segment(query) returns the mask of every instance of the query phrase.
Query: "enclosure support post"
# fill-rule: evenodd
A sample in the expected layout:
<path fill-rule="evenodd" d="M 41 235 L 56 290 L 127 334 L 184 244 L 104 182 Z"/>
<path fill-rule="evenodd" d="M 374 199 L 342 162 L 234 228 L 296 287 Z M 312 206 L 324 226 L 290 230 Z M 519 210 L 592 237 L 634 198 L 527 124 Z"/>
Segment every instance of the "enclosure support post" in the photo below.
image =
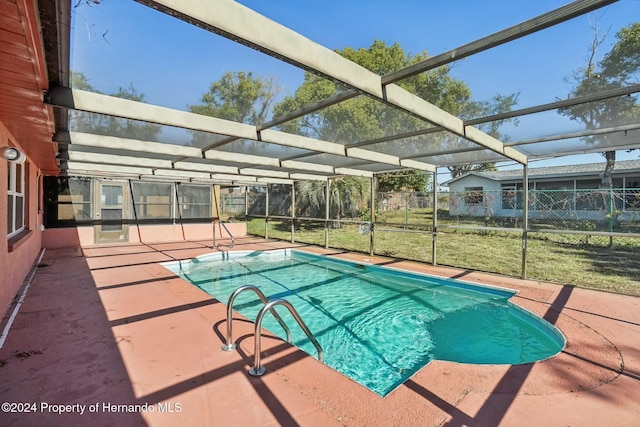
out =
<path fill-rule="evenodd" d="M 265 239 L 268 239 L 268 226 L 269 206 L 269 186 L 268 183 L 265 187 L 266 190 L 265 193 Z"/>
<path fill-rule="evenodd" d="M 290 213 L 291 219 L 291 243 L 295 243 L 295 213 L 296 209 L 295 196 L 295 180 L 291 185 L 291 215 Z"/>
<path fill-rule="evenodd" d="M 610 233 L 612 233 L 613 232 L 615 208 L 614 204 L 613 183 L 611 183 L 611 187 L 609 189 L 609 229 Z M 609 236 L 609 248 L 613 250 L 613 235 L 611 234 Z"/>
<path fill-rule="evenodd" d="M 216 225 L 216 220 L 214 219 L 212 219 L 212 249 L 215 250 L 217 246 L 216 237 L 216 229 L 215 231 Z"/>
<path fill-rule="evenodd" d="M 522 258 L 521 273 L 522 279 L 526 279 L 527 275 L 527 249 L 528 227 L 528 208 L 529 204 L 528 177 L 528 167 L 525 163 L 523 166 L 523 191 L 522 204 L 523 202 L 522 211 L 523 222 L 522 243 Z"/>
<path fill-rule="evenodd" d="M 130 179 L 126 181 L 128 181 L 131 201 L 131 205 L 133 210 L 134 218 L 138 234 L 138 238 L 141 243 L 143 243 L 143 241 L 140 229 L 140 224 L 138 218 L 135 201 L 133 189 L 132 184 Z"/>
<path fill-rule="evenodd" d="M 220 221 L 219 197 L 219 192 L 216 192 L 216 187 L 214 184 L 212 187 L 212 191 L 214 202 L 212 205 L 212 210 L 211 214 L 212 218 L 212 248 L 214 251 L 217 247 L 216 236 L 216 222 Z M 214 216 L 213 209 L 215 205 L 216 214 Z"/>
<path fill-rule="evenodd" d="M 437 222 L 438 200 L 438 196 L 437 191 L 438 187 L 437 182 L 437 171 L 433 171 L 433 178 L 432 189 L 433 193 L 432 206 L 432 265 L 437 265 L 437 258 L 436 254 L 437 248 Z"/>
<path fill-rule="evenodd" d="M 245 223 L 249 224 L 248 223 L 248 185 L 245 185 L 244 189 L 245 199 L 245 216 L 244 214 L 245 219 Z"/>
<path fill-rule="evenodd" d="M 325 244 L 325 248 L 328 249 L 329 247 L 329 207 L 330 187 L 330 183 L 331 179 L 327 177 L 325 192 Z"/>
<path fill-rule="evenodd" d="M 371 178 L 371 188 L 370 195 L 371 199 L 370 204 L 370 237 L 369 241 L 370 247 L 370 256 L 373 256 L 375 251 L 374 240 L 374 235 L 375 213 L 375 174 L 373 174 Z"/>

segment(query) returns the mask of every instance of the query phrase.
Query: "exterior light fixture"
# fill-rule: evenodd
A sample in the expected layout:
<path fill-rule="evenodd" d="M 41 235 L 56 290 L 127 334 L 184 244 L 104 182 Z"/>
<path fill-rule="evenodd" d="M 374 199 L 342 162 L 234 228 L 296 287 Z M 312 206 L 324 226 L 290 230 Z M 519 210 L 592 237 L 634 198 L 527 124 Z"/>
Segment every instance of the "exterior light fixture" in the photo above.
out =
<path fill-rule="evenodd" d="M 23 164 L 25 162 L 26 158 L 25 154 L 16 148 L 14 147 L 6 147 L 1 149 L 3 158 L 10 162 L 19 164 Z"/>

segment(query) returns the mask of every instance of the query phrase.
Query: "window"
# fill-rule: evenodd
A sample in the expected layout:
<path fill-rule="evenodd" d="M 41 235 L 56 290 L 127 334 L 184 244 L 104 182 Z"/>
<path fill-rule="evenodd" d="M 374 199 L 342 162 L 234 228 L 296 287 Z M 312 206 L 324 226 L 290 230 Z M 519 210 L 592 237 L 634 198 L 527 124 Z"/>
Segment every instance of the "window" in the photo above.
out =
<path fill-rule="evenodd" d="M 210 222 L 212 218 L 212 187 L 204 185 L 183 184 L 168 182 L 130 181 L 131 192 L 127 191 L 129 184 L 119 183 L 113 185 L 93 177 L 56 177 L 46 176 L 44 180 L 44 223 L 47 228 L 84 226 L 95 225 L 96 208 L 100 214 L 103 230 L 105 226 L 121 227 L 123 220 L 134 220 L 141 224 L 169 224 L 175 219 L 187 220 L 189 222 Z M 97 201 L 94 191 L 100 191 L 100 197 Z M 102 183 L 98 190 L 95 182 Z"/>
<path fill-rule="evenodd" d="M 172 184 L 168 183 L 136 182 L 132 182 L 132 196 L 134 204 L 134 211 L 136 219 L 151 222 L 162 220 L 170 220 L 172 209 Z"/>
<path fill-rule="evenodd" d="M 92 182 L 91 178 L 81 177 L 44 177 L 45 211 L 45 227 L 59 227 L 83 225 L 90 225 L 92 222 L 92 210 L 91 193 Z"/>
<path fill-rule="evenodd" d="M 502 184 L 502 210 L 515 209 L 523 209 L 523 185 L 519 183 L 515 184 Z"/>
<path fill-rule="evenodd" d="M 624 206 L 625 210 L 640 210 L 640 177 L 634 177 L 630 178 L 626 178 L 626 183 L 624 191 Z"/>
<path fill-rule="evenodd" d="M 24 165 L 15 163 L 8 163 L 8 192 L 7 205 L 8 209 L 7 228 L 7 233 L 8 237 L 12 237 L 16 235 L 20 232 L 25 229 L 24 213 L 25 209 L 25 170 Z"/>
<path fill-rule="evenodd" d="M 484 202 L 484 196 L 483 187 L 465 187 L 465 191 L 464 198 L 466 205 L 482 205 Z"/>
<path fill-rule="evenodd" d="M 178 196 L 179 218 L 186 219 L 212 220 L 211 213 L 212 198 L 211 193 L 211 187 L 185 184 L 178 184 Z"/>
<path fill-rule="evenodd" d="M 502 185 L 502 210 L 511 209 L 516 209 L 517 198 L 516 197 L 516 185 Z"/>

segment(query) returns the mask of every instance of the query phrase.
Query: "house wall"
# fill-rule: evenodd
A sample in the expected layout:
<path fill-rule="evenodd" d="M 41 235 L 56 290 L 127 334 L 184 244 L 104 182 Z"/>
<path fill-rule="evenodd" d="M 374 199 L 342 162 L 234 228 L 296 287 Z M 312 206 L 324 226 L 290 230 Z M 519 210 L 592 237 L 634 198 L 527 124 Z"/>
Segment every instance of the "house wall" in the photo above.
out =
<path fill-rule="evenodd" d="M 487 211 L 491 212 L 492 217 L 501 215 L 501 184 L 495 181 L 474 175 L 470 175 L 450 184 L 449 205 L 449 211 L 450 215 L 458 215 L 485 216 Z M 485 194 L 482 204 L 468 204 L 464 195 L 465 189 L 471 187 L 482 187 Z"/>
<path fill-rule="evenodd" d="M 0 176 L 2 180 L 0 187 L 0 237 L 1 241 L 0 246 L 0 316 L 4 315 L 9 309 L 12 302 L 19 291 L 37 259 L 41 249 L 41 231 L 42 215 L 40 209 L 40 169 L 28 158 L 24 165 L 27 165 L 25 177 L 26 200 L 25 207 L 25 225 L 28 230 L 10 239 L 7 238 L 7 217 L 8 213 L 7 198 L 7 179 L 9 162 L 0 157 Z M 13 146 L 25 152 L 24 147 L 15 140 L 1 121 L 0 124 L 0 147 Z"/>
<path fill-rule="evenodd" d="M 213 240 L 213 226 L 209 224 L 178 224 L 174 225 L 152 225 L 130 226 L 127 241 L 118 243 L 148 243 L 167 242 L 184 240 L 205 241 Z M 75 246 L 83 247 L 96 244 L 94 228 L 91 226 L 81 227 L 51 228 L 44 230 L 42 238 L 42 247 L 47 248 L 55 248 Z M 247 231 L 246 223 L 224 223 L 235 238 L 247 236 Z M 229 239 L 228 235 L 219 224 L 216 224 L 216 239 Z"/>
<path fill-rule="evenodd" d="M 601 221 L 606 219 L 609 213 L 607 200 L 596 203 L 595 199 L 590 201 L 586 199 L 580 200 L 580 194 L 585 194 L 582 190 L 588 190 L 586 196 L 592 195 L 592 190 L 597 190 L 600 183 L 599 179 L 589 177 L 579 178 L 567 177 L 565 178 L 551 178 L 533 179 L 529 181 L 529 219 L 536 219 L 586 220 L 595 221 Z M 502 185 L 520 181 L 497 181 L 474 175 L 469 175 L 449 184 L 449 210 L 451 215 L 480 216 L 518 217 L 522 216 L 522 210 L 505 208 L 502 202 Z M 626 174 L 617 174 L 613 180 L 615 192 L 613 199 L 618 214 L 617 218 L 621 221 L 636 221 L 640 216 L 640 211 L 636 208 L 627 208 L 624 197 L 635 197 L 639 180 L 637 171 Z M 484 195 L 482 204 L 469 204 L 468 200 L 473 198 L 464 196 L 466 189 L 472 187 L 482 187 Z M 632 196 L 625 195 L 628 190 Z M 569 197 L 565 192 L 570 192 Z"/>

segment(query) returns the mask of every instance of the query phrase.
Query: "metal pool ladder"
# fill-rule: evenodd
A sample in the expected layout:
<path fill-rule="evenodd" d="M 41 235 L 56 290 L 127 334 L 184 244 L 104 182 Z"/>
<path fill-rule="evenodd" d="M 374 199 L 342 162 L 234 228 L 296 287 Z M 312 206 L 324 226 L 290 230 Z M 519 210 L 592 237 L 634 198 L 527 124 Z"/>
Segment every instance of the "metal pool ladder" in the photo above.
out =
<path fill-rule="evenodd" d="M 213 240 L 213 245 L 215 249 L 219 250 L 220 246 L 226 246 L 230 249 L 234 247 L 235 245 L 235 239 L 233 235 L 229 230 L 224 221 L 217 221 L 226 232 L 230 238 L 231 239 L 231 243 L 227 245 L 223 245 L 220 243 L 216 244 L 215 229 L 214 227 Z"/>
<path fill-rule="evenodd" d="M 261 364 L 261 326 L 264 316 L 269 310 L 286 332 L 287 342 L 291 344 L 291 337 L 289 328 L 284 323 L 282 319 L 277 313 L 273 307 L 277 305 L 282 305 L 286 307 L 304 332 L 315 347 L 318 353 L 318 360 L 324 363 L 324 357 L 322 348 L 291 303 L 284 299 L 279 299 L 267 300 L 263 293 L 255 286 L 251 285 L 247 285 L 239 288 L 234 291 L 230 297 L 227 306 L 227 332 L 226 343 L 221 348 L 226 351 L 231 351 L 236 348 L 236 344 L 232 342 L 232 304 L 238 294 L 246 290 L 252 290 L 260 297 L 261 301 L 265 304 L 259 312 L 255 322 L 255 329 L 254 334 L 255 338 L 254 355 L 254 366 L 249 370 L 249 374 L 253 376 L 260 376 L 264 374 L 265 369 Z"/>
<path fill-rule="evenodd" d="M 242 292 L 250 290 L 257 294 L 260 299 L 266 305 L 268 301 L 264 294 L 261 292 L 259 288 L 253 285 L 246 285 L 238 288 L 233 292 L 229 298 L 227 305 L 227 328 L 226 343 L 221 347 L 225 351 L 231 351 L 237 348 L 232 339 L 232 314 L 233 310 L 232 307 L 236 297 Z M 289 329 L 276 311 L 272 309 L 271 312 L 280 325 L 284 330 L 286 334 L 286 341 L 291 344 L 291 334 Z"/>

